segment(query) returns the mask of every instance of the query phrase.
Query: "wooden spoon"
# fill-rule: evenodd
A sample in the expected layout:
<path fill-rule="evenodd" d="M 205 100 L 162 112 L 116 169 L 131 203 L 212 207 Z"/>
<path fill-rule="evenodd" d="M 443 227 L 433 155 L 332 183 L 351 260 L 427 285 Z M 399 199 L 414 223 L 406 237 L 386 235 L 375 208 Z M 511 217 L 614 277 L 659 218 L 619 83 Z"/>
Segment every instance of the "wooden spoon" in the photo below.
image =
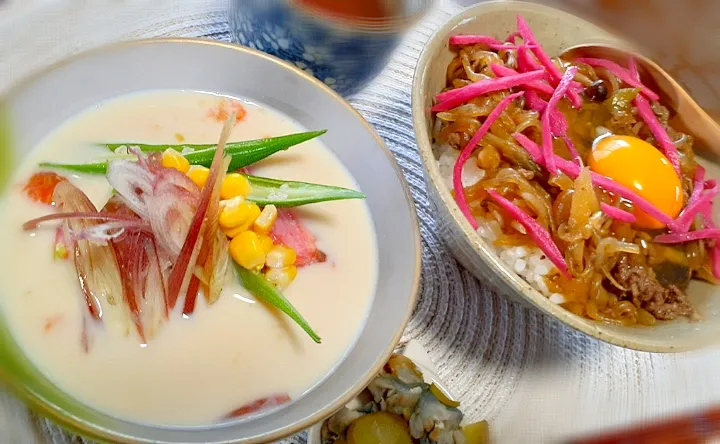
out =
<path fill-rule="evenodd" d="M 661 99 L 661 103 L 672 111 L 671 125 L 678 130 L 690 134 L 699 142 L 697 147 L 698 151 L 706 151 L 720 158 L 720 125 L 694 101 L 684 88 L 656 63 L 644 56 L 632 50 L 619 48 L 603 44 L 583 44 L 568 48 L 560 55 L 565 59 L 570 60 L 581 57 L 601 58 L 613 61 L 624 67 L 628 66 L 629 59 L 634 57 L 643 84 L 657 93 Z"/>

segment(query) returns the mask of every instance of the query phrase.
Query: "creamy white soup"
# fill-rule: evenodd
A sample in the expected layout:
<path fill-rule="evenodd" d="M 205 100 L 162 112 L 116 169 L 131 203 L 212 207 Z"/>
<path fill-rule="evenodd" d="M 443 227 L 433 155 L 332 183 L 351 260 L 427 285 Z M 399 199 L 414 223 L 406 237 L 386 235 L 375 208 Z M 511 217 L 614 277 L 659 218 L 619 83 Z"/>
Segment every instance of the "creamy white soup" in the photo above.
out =
<path fill-rule="evenodd" d="M 57 223 L 48 223 L 28 232 L 20 228 L 25 221 L 53 212 L 52 208 L 29 199 L 22 188 L 41 162 L 84 163 L 108 154 L 108 149 L 93 144 L 130 141 L 145 144 L 216 143 L 223 125 L 217 112 L 229 99 L 205 93 L 173 91 L 136 94 L 102 103 L 64 124 L 25 157 L 0 205 L 0 307 L 17 342 L 40 370 L 60 388 L 90 406 L 126 420 L 167 425 L 198 425 L 218 422 L 231 412 L 256 400 L 284 393 L 295 400 L 321 381 L 338 364 L 360 333 L 375 291 L 377 266 L 376 240 L 368 209 L 363 200 L 346 200 L 313 204 L 297 208 L 296 215 L 317 239 L 317 247 L 327 255 L 327 261 L 298 268 L 297 278 L 282 292 L 322 338 L 322 344 L 315 343 L 299 326 L 280 312 L 256 301 L 241 285 L 233 270 L 218 302 L 208 306 L 200 296 L 195 312 L 189 317 L 182 314 L 182 299 L 161 331 L 145 344 L 106 328 L 93 331 L 93 346 L 87 353 L 81 343 L 85 305 L 72 261 L 53 259 L 53 245 Z M 288 149 L 254 165 L 252 174 L 280 179 L 304 181 L 357 189 L 354 180 L 319 138 Z M 307 131 L 284 115 L 253 102 L 238 99 L 247 114 L 235 127 L 229 141 L 257 139 Z M 57 171 L 86 193 L 99 210 L 113 192 L 105 177 Z"/>

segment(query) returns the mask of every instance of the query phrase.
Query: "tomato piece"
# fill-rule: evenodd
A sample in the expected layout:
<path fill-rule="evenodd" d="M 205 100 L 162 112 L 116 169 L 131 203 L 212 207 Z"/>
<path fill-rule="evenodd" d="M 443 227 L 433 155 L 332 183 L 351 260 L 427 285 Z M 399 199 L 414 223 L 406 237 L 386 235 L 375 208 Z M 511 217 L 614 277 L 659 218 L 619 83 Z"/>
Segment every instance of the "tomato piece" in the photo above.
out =
<path fill-rule="evenodd" d="M 236 113 L 236 123 L 242 121 L 246 116 L 247 112 L 242 103 L 236 101 L 226 100 L 221 103 L 209 111 L 209 116 L 213 118 L 218 122 L 222 123 L 225 122 L 233 111 Z"/>
<path fill-rule="evenodd" d="M 226 418 L 236 418 L 244 416 L 281 405 L 290 402 L 291 398 L 286 394 L 279 394 L 260 399 L 239 408 L 231 412 Z"/>
<path fill-rule="evenodd" d="M 37 202 L 38 202 L 50 205 L 54 205 L 53 196 L 56 186 L 67 179 L 53 172 L 40 172 L 34 174 L 28 181 L 24 188 L 25 191 L 28 197 Z"/>
<path fill-rule="evenodd" d="M 285 209 L 278 210 L 278 217 L 271 230 L 270 236 L 276 244 L 282 244 L 295 250 L 297 257 L 295 266 L 300 267 L 325 262 L 327 258 L 326 254 L 318 249 L 316 245 L 316 239 L 306 226 L 290 211 Z"/>

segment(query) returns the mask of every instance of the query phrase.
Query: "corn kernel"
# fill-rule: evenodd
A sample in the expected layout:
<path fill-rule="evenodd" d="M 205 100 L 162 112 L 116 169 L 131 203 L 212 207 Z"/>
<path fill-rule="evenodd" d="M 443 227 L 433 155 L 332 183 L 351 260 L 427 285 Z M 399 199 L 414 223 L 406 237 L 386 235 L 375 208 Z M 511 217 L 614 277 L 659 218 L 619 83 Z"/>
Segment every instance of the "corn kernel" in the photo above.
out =
<path fill-rule="evenodd" d="M 209 169 L 205 167 L 201 166 L 192 166 L 186 174 L 198 187 L 202 189 L 207 181 L 209 174 Z"/>
<path fill-rule="evenodd" d="M 183 173 L 187 173 L 190 168 L 190 163 L 182 154 L 177 151 L 173 149 L 168 149 L 162 153 L 162 163 L 163 167 L 168 168 L 172 168 L 177 170 Z"/>
<path fill-rule="evenodd" d="M 220 203 L 219 225 L 223 228 L 234 228 L 242 223 L 241 214 L 238 210 L 239 206 L 246 200 L 242 196 L 238 196 L 231 199 L 221 200 Z"/>
<path fill-rule="evenodd" d="M 270 231 L 278 216 L 278 212 L 275 206 L 270 204 L 265 206 L 262 211 L 259 217 L 255 221 L 253 226 L 253 230 L 258 233 L 266 234 Z"/>
<path fill-rule="evenodd" d="M 242 175 L 238 173 L 231 173 L 226 175 L 221 186 L 220 195 L 222 199 L 229 199 L 238 196 L 246 197 L 250 195 L 252 188 L 248 180 Z"/>
<path fill-rule="evenodd" d="M 262 248 L 266 255 L 272 250 L 274 244 L 272 238 L 271 239 L 268 235 L 262 234 L 258 234 L 261 244 Z"/>
<path fill-rule="evenodd" d="M 231 199 L 223 201 L 218 222 L 225 233 L 229 237 L 234 237 L 243 232 L 249 230 L 252 225 L 260 214 L 260 208 L 252 202 L 248 202 L 242 196 L 238 196 Z"/>
<path fill-rule="evenodd" d="M 275 245 L 267 255 L 266 262 L 266 266 L 273 268 L 284 268 L 295 264 L 297 255 L 295 250 L 284 245 Z"/>
<path fill-rule="evenodd" d="M 230 252 L 234 260 L 243 267 L 250 270 L 258 270 L 262 268 L 264 264 L 266 255 L 262 248 L 261 240 L 257 234 L 251 231 L 244 231 L 236 236 L 230 243 Z"/>
<path fill-rule="evenodd" d="M 293 282 L 297 275 L 297 268 L 292 265 L 287 267 L 281 268 L 271 268 L 265 273 L 266 278 L 270 283 L 276 287 L 281 290 L 286 288 Z"/>

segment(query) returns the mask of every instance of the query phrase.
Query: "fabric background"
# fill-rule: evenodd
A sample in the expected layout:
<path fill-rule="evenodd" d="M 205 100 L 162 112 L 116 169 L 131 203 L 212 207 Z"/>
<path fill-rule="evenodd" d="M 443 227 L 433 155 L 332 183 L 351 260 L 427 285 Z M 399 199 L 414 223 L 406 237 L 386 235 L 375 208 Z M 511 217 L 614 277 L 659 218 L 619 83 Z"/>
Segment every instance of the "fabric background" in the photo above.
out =
<path fill-rule="evenodd" d="M 495 443 L 560 442 L 563 438 L 701 406 L 720 399 L 720 351 L 708 351 L 676 355 L 649 354 L 626 350 L 593 340 L 529 310 L 508 303 L 501 295 L 493 294 L 454 261 L 435 233 L 435 223 L 426 194 L 411 121 L 410 92 L 413 70 L 424 41 L 460 7 L 448 0 L 439 0 L 429 15 L 408 35 L 382 74 L 364 91 L 349 99 L 385 140 L 399 162 L 412 189 L 420 220 L 423 245 L 422 295 L 403 338 L 420 340 L 437 367 L 442 380 L 461 400 L 470 419 L 489 419 Z M 229 41 L 226 18 L 227 0 L 10 0 L 0 8 L 0 92 L 21 77 L 66 56 L 111 41 L 159 36 L 200 36 Z M 79 444 L 86 441 L 65 434 L 55 425 L 28 412 L 21 404 L 0 390 L 0 443 Z M 305 443 L 304 434 L 286 442 Z"/>

